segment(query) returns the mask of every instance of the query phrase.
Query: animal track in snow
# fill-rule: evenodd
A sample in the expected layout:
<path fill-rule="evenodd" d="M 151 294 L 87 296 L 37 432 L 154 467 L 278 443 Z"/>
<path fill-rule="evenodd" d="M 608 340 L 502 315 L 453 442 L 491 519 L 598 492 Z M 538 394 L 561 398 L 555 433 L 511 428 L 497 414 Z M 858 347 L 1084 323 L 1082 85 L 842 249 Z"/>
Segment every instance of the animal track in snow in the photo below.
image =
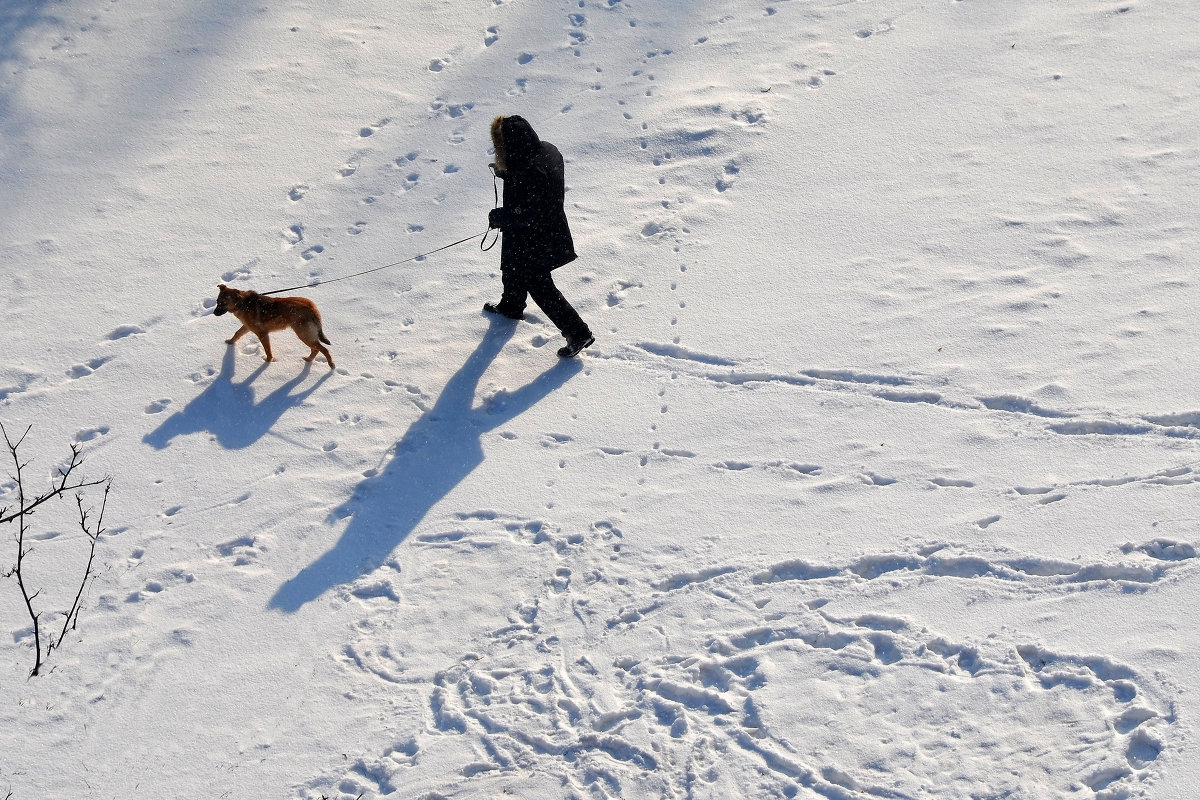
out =
<path fill-rule="evenodd" d="M 386 118 L 381 120 L 373 125 L 361 127 L 358 133 L 359 138 L 367 138 L 374 135 L 378 131 L 391 122 Z"/>
<path fill-rule="evenodd" d="M 733 187 L 736 178 L 740 170 L 735 164 L 727 164 L 723 170 L 723 176 L 716 181 L 715 187 L 718 192 L 724 192 Z"/>
<path fill-rule="evenodd" d="M 873 36 L 892 32 L 895 28 L 891 23 L 886 21 L 874 26 L 860 29 L 854 33 L 856 38 L 862 39 L 866 39 Z"/>
<path fill-rule="evenodd" d="M 1167 486 L 1184 486 L 1200 482 L 1200 473 L 1190 466 L 1159 470 L 1149 474 L 1087 479 L 1046 486 L 1017 486 L 1012 489 L 1017 495 L 1033 497 L 1038 504 L 1045 505 L 1063 500 L 1068 496 L 1064 490 L 1073 487 L 1094 487 L 1104 489 L 1112 489 L 1135 484 Z"/>
<path fill-rule="evenodd" d="M 1139 435 L 1151 432 L 1153 427 L 1146 424 L 1126 423 L 1103 420 L 1089 421 L 1058 423 L 1049 426 L 1050 431 L 1067 435 L 1087 435 L 1091 434 L 1110 435 Z"/>
<path fill-rule="evenodd" d="M 463 117 L 474 109 L 475 105 L 474 101 L 465 103 L 452 103 L 448 102 L 443 98 L 437 98 L 430 106 L 430 110 L 437 116 L 444 116 L 453 119 L 457 119 Z"/>
<path fill-rule="evenodd" d="M 930 479 L 931 483 L 939 487 L 946 488 L 971 488 L 975 486 L 975 483 L 969 480 L 961 479 L 954 479 L 940 476 Z"/>
<path fill-rule="evenodd" d="M 281 231 L 281 235 L 285 243 L 284 246 L 285 249 L 295 246 L 304 240 L 304 225 L 296 223 Z"/>
<path fill-rule="evenodd" d="M 378 600 L 384 600 L 391 604 L 400 602 L 401 598 L 393 580 L 388 575 L 366 576 L 355 581 L 348 586 L 343 588 L 342 593 L 344 597 L 351 598 L 366 602 Z"/>
<path fill-rule="evenodd" d="M 119 326 L 109 333 L 106 338 L 111 341 L 115 341 L 136 335 L 141 335 L 146 333 L 146 329 L 139 325 L 133 324 Z"/>
<path fill-rule="evenodd" d="M 380 642 L 377 627 L 364 623 L 363 640 L 345 650 L 350 667 L 400 686 L 423 687 L 432 736 L 408 737 L 400 758 L 391 749 L 344 774 L 341 786 L 352 796 L 373 786 L 421 786 L 429 792 L 469 775 L 480 795 L 498 795 L 515 782 L 571 787 L 580 796 L 740 796 L 751 781 L 767 796 L 802 796 L 805 788 L 823 797 L 920 797 L 928 786 L 953 785 L 974 796 L 1065 796 L 1084 786 L 1126 797 L 1152 782 L 1162 756 L 1178 739 L 1169 687 L 1112 658 L 1008 639 L 1008 628 L 979 641 L 956 637 L 885 612 L 831 613 L 830 601 L 841 596 L 863 598 L 866 585 L 881 591 L 933 581 L 986 582 L 992 589 L 1028 593 L 1069 592 L 1084 584 L 1116 582 L 1147 586 L 1195 562 L 1194 547 L 1164 539 L 1124 547 L 1125 560 L 1080 563 L 1007 552 L 977 553 L 937 542 L 908 553 L 866 554 L 842 564 L 792 560 L 761 567 L 720 563 L 614 582 L 606 575 L 606 557 L 622 538 L 612 523 L 602 521 L 577 537 L 542 523 L 504 519 L 489 512 L 472 517 L 512 536 L 496 543 L 516 561 L 525 562 L 520 549 L 554 545 L 541 594 L 517 601 L 498 617 L 487 641 L 428 678 L 408 673 L 406 652 L 425 634 L 392 631 Z M 462 568 L 474 559 L 465 538 L 443 540 Z M 645 652 L 644 637 L 661 642 L 661 655 L 631 659 L 626 652 Z M 580 625 L 595 633 L 584 648 L 573 635 Z M 882 784 L 876 764 L 901 764 Z M 797 686 L 805 687 L 806 702 L 796 703 Z"/>
<path fill-rule="evenodd" d="M 406 174 L 403 181 L 403 191 L 410 191 L 416 187 L 420 179 L 420 173 L 413 171 Z"/>
<path fill-rule="evenodd" d="M 643 342 L 629 343 L 613 354 L 597 353 L 594 357 L 615 359 L 644 369 L 668 368 L 675 373 L 726 385 L 781 384 L 823 391 L 845 391 L 868 395 L 882 401 L 909 404 L 924 404 L 962 412 L 998 412 L 1045 420 L 1045 431 L 1066 436 L 1138 436 L 1157 435 L 1175 439 L 1200 439 L 1200 412 L 1147 415 L 1129 419 L 1082 419 L 1083 414 L 1046 408 L 1031 400 L 1014 395 L 986 395 L 975 397 L 961 391 L 955 392 L 942 380 L 937 391 L 920 388 L 918 380 L 910 377 L 825 368 L 803 370 L 795 374 L 743 367 L 737 359 L 694 351 L 675 343 Z M 726 368 L 716 371 L 706 368 L 713 366 Z"/>
<path fill-rule="evenodd" d="M 902 391 L 886 390 L 875 393 L 875 397 L 892 402 L 903 403 L 925 403 L 936 405 L 942 402 L 942 396 L 937 393 L 925 391 Z"/>
<path fill-rule="evenodd" d="M 107 426 L 101 426 L 94 428 L 88 428 L 77 431 L 74 437 L 74 441 L 80 443 L 88 442 L 108 434 L 110 430 Z"/>
<path fill-rule="evenodd" d="M 222 274 L 222 281 L 229 283 L 248 278 L 251 274 L 252 268 L 259 263 L 259 259 L 255 258 L 236 269 L 227 271 Z M 211 309 L 215 304 L 215 298 L 208 298 L 205 302 L 207 308 Z M 283 247 L 286 249 L 287 245 Z"/>
<path fill-rule="evenodd" d="M 220 557 L 231 562 L 233 566 L 241 567 L 254 565 L 258 560 L 261 554 L 266 548 L 259 545 L 255 536 L 242 536 L 216 545 L 216 549 Z"/>
<path fill-rule="evenodd" d="M 18 371 L 0 367 L 0 402 L 8 401 L 13 396 L 25 393 L 39 376 L 33 373 Z"/>
<path fill-rule="evenodd" d="M 1050 418 L 1062 418 L 1070 416 L 1069 414 L 1044 408 L 1027 399 L 1011 395 L 1001 395 L 1003 396 L 977 398 L 985 407 L 991 410 L 998 410 Z"/>
<path fill-rule="evenodd" d="M 172 402 L 171 398 L 164 398 L 152 402 L 144 408 L 144 413 L 149 414 L 157 414 L 162 412 L 167 409 Z"/>
<path fill-rule="evenodd" d="M 621 305 L 627 300 L 631 290 L 640 290 L 645 287 L 640 281 L 626 280 L 619 280 L 615 289 L 610 290 L 606 301 L 606 305 L 611 308 Z"/>
<path fill-rule="evenodd" d="M 72 379 L 79 379 L 91 375 L 102 366 L 111 360 L 111 357 L 100 357 L 89 360 L 85 363 L 76 364 L 66 371 L 67 376 Z"/>
<path fill-rule="evenodd" d="M 138 603 L 146 601 L 174 586 L 191 583 L 196 579 L 193 574 L 179 569 L 175 569 L 167 572 L 163 577 L 145 581 L 140 589 L 126 596 L 126 603 Z"/>
<path fill-rule="evenodd" d="M 1152 424 L 1170 428 L 1177 427 L 1188 428 L 1186 427 L 1200 428 L 1200 411 L 1195 411 L 1176 414 L 1170 414 L 1148 415 L 1143 416 L 1144 420 Z"/>
<path fill-rule="evenodd" d="M 1121 547 L 1121 551 L 1127 554 L 1135 552 L 1139 552 L 1158 560 L 1174 562 L 1193 559 L 1197 556 L 1195 546 L 1190 543 L 1159 538 L 1139 545 L 1127 543 Z"/>

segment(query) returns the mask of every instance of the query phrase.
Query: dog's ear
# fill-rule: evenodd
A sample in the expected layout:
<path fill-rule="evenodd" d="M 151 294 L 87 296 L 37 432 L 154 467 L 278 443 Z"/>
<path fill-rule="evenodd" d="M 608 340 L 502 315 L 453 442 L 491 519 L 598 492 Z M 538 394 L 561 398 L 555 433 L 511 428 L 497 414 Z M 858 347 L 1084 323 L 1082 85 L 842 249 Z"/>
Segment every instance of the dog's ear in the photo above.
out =
<path fill-rule="evenodd" d="M 218 286 L 219 289 L 226 289 L 228 288 L 225 284 L 221 283 L 219 283 Z"/>

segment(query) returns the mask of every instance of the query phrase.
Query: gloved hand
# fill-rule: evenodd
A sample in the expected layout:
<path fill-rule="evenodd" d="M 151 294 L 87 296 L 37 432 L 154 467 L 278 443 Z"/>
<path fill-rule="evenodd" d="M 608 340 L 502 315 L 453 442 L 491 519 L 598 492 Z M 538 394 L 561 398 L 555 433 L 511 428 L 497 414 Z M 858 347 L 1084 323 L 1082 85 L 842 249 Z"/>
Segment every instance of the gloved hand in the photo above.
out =
<path fill-rule="evenodd" d="M 502 207 L 492 209 L 489 213 L 489 229 L 501 229 L 504 227 L 506 216 Z"/>

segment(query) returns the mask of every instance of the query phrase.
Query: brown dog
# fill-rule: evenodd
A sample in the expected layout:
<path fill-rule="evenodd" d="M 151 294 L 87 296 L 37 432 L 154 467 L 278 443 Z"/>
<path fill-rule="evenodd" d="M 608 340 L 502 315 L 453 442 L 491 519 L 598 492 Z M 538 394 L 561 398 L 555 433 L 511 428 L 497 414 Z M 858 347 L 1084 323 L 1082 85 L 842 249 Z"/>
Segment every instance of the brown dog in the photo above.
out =
<path fill-rule="evenodd" d="M 263 348 L 266 362 L 274 361 L 269 336 L 270 332 L 291 328 L 303 342 L 311 348 L 310 355 L 303 360 L 311 362 L 318 353 L 324 355 L 332 370 L 335 366 L 330 351 L 320 343 L 332 344 L 323 332 L 320 314 L 314 303 L 306 298 L 296 297 L 271 298 L 252 291 L 244 291 L 218 284 L 219 292 L 214 314 L 218 316 L 230 312 L 243 324 L 226 343 L 233 344 L 248 332 L 253 332 L 258 338 Z"/>

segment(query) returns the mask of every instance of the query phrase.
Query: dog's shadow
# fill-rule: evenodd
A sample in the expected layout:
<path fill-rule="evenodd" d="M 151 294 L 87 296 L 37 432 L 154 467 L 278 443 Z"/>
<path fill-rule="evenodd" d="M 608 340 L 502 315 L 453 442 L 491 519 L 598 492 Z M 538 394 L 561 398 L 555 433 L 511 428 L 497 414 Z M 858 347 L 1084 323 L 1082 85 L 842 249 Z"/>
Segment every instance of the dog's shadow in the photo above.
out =
<path fill-rule="evenodd" d="M 143 442 L 157 449 L 165 449 L 176 436 L 208 431 L 225 449 L 241 449 L 252 445 L 268 433 L 288 409 L 298 406 L 333 374 L 327 371 L 313 384 L 301 391 L 293 393 L 310 374 L 312 365 L 308 362 L 296 376 L 257 401 L 252 384 L 269 365 L 264 362 L 241 382 L 233 382 L 237 348 L 229 345 L 226 350 L 220 371 L 211 384 L 183 408 L 169 416 L 160 426 L 143 437 Z"/>
<path fill-rule="evenodd" d="M 485 406 L 473 406 L 477 385 L 486 369 L 513 334 L 514 326 L 508 321 L 492 320 L 491 326 L 473 353 L 444 387 L 434 406 L 417 419 L 394 447 L 388 464 L 378 473 L 361 482 L 347 501 L 330 513 L 329 523 L 350 516 L 346 529 L 332 548 L 281 586 L 268 605 L 291 614 L 333 587 L 346 584 L 379 568 L 428 512 L 484 460 L 482 434 L 510 421 L 565 384 L 582 369 L 578 359 L 561 360 L 524 387 L 489 398 Z M 522 475 L 511 475 L 512 480 L 522 480 Z"/>

